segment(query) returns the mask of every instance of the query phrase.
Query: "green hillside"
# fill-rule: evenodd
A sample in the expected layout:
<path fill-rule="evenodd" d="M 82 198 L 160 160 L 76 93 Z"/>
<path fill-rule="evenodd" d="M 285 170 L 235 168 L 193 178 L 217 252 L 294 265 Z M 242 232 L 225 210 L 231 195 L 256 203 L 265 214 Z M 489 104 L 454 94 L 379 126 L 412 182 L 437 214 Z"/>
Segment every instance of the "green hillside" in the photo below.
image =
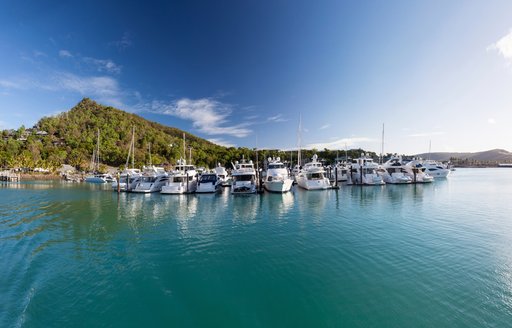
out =
<path fill-rule="evenodd" d="M 227 148 L 217 145 L 176 128 L 168 127 L 145 119 L 139 116 L 110 107 L 100 105 L 92 100 L 85 98 L 70 110 L 53 117 L 44 117 L 31 129 L 6 130 L 1 133 L 3 137 L 0 146 L 0 165 L 4 167 L 38 167 L 53 168 L 58 167 L 62 164 L 69 164 L 80 169 L 87 169 L 96 146 L 97 130 L 100 129 L 100 157 L 103 164 L 113 166 L 121 166 L 125 164 L 131 139 L 132 126 L 135 128 L 135 162 L 137 167 L 148 164 L 150 158 L 149 147 L 151 147 L 151 159 L 153 164 L 173 165 L 183 153 L 183 132 L 186 136 L 187 158 L 189 154 L 188 148 L 192 146 L 192 156 L 194 164 L 212 167 L 219 161 L 224 164 L 228 163 L 234 158 L 243 154 L 247 157 L 253 157 L 252 151 L 246 148 Z"/>

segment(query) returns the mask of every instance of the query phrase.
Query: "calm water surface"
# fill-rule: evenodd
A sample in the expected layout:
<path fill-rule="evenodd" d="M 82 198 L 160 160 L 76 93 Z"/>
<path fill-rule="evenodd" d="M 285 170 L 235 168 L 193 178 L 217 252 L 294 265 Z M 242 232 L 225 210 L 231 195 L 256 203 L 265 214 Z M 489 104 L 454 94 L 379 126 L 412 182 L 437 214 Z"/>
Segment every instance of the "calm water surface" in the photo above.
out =
<path fill-rule="evenodd" d="M 137 326 L 220 327 L 504 327 L 512 324 L 512 169 L 459 169 L 449 178 L 429 185 L 369 187 L 344 187 L 337 191 L 294 191 L 286 195 L 272 194 L 234 198 L 225 191 L 222 195 L 148 195 L 111 193 L 106 186 L 52 182 L 26 182 L 0 186 L 0 327 L 128 327 Z"/>

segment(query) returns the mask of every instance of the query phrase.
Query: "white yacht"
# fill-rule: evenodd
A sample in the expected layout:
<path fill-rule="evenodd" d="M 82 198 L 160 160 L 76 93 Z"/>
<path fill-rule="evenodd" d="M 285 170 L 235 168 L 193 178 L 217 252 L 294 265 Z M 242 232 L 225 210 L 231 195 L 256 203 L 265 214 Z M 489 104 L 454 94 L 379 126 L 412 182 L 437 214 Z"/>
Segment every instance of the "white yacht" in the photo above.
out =
<path fill-rule="evenodd" d="M 347 184 L 368 185 L 384 185 L 385 183 L 382 177 L 378 175 L 377 170 L 379 167 L 379 165 L 373 161 L 374 160 L 367 155 L 362 154 L 361 158 L 353 159 L 350 168 L 350 172 L 348 175 Z"/>
<path fill-rule="evenodd" d="M 288 170 L 285 166 L 281 161 L 279 157 L 275 158 L 268 158 L 268 167 L 266 172 L 266 176 L 263 185 L 266 190 L 272 192 L 279 192 L 281 193 L 290 191 L 292 187 L 293 180 L 289 175 Z"/>
<path fill-rule="evenodd" d="M 221 166 L 221 165 L 219 162 L 218 164 L 215 168 L 215 172 L 220 180 L 221 184 L 221 186 L 226 187 L 230 185 L 230 178 L 228 173 L 225 167 Z"/>
<path fill-rule="evenodd" d="M 307 190 L 329 189 L 331 187 L 328 178 L 325 177 L 325 171 L 321 163 L 317 161 L 318 157 L 316 154 L 314 154 L 311 162 L 305 164 L 299 173 L 297 178 L 297 182 L 298 186 Z"/>
<path fill-rule="evenodd" d="M 105 183 L 114 181 L 113 177 L 109 174 L 95 173 L 97 174 L 93 174 L 86 176 L 85 181 L 85 182 L 94 183 Z"/>
<path fill-rule="evenodd" d="M 425 168 L 425 172 L 429 174 L 435 178 L 445 178 L 449 175 L 451 171 L 448 167 L 443 164 L 436 161 L 430 160 L 426 160 L 421 163 L 424 168 Z"/>
<path fill-rule="evenodd" d="M 138 178 L 142 176 L 141 170 L 137 169 L 124 169 L 119 175 L 119 183 L 116 178 L 112 183 L 112 187 L 113 191 L 117 191 L 118 189 L 118 183 L 119 185 L 119 190 L 122 191 L 126 191 L 128 190 L 130 185 Z"/>
<path fill-rule="evenodd" d="M 160 192 L 163 194 L 177 194 L 192 193 L 196 191 L 197 185 L 197 173 L 194 165 L 186 164 L 186 161 L 184 159 L 180 159 L 174 169 L 169 175 L 167 182 L 162 187 Z"/>
<path fill-rule="evenodd" d="M 141 193 L 145 193 L 160 192 L 163 185 L 168 181 L 168 175 L 163 168 L 152 166 L 147 167 L 143 167 L 143 175 L 134 181 L 130 187 L 130 192 Z"/>
<path fill-rule="evenodd" d="M 335 178 L 337 182 L 347 182 L 348 178 L 349 171 L 348 164 L 344 162 L 339 162 L 332 168 L 334 177 Z"/>
<path fill-rule="evenodd" d="M 241 162 L 236 161 L 233 165 L 231 194 L 251 194 L 256 193 L 257 189 L 256 173 L 252 159 L 247 163 L 243 157 Z"/>
<path fill-rule="evenodd" d="M 427 173 L 420 160 L 414 159 L 412 161 L 408 162 L 405 166 L 405 174 L 411 178 L 413 183 L 429 183 L 433 181 L 434 177 Z"/>
<path fill-rule="evenodd" d="M 199 178 L 197 185 L 196 193 L 213 193 L 220 192 L 222 187 L 222 181 L 218 175 L 217 173 L 203 173 Z"/>
<path fill-rule="evenodd" d="M 405 174 L 405 165 L 402 160 L 402 156 L 393 155 L 390 159 L 383 164 L 377 171 L 378 175 L 382 177 L 383 181 L 390 184 L 405 184 L 413 182 L 411 178 Z"/>

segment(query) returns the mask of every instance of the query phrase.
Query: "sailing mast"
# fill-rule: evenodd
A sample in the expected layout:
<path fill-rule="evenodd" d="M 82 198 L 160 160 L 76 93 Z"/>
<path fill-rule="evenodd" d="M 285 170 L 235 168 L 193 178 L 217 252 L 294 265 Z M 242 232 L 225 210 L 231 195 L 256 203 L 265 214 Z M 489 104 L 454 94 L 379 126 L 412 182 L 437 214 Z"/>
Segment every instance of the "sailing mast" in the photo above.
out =
<path fill-rule="evenodd" d="M 300 169 L 301 163 L 301 141 L 302 125 L 302 121 L 301 112 L 299 115 L 299 125 L 297 135 L 298 150 L 297 163 L 297 164 Z"/>
<path fill-rule="evenodd" d="M 428 157 L 429 162 L 431 158 L 431 140 L 429 140 L 429 146 Z"/>
<path fill-rule="evenodd" d="M 131 155 L 132 170 L 134 167 L 134 125 L 132 128 L 132 136 L 128 154 L 125 167 L 128 168 L 129 166 L 130 157 Z"/>
<path fill-rule="evenodd" d="M 96 154 L 95 165 L 94 169 L 97 173 L 99 170 L 100 152 L 99 150 L 100 140 L 100 131 L 98 127 L 97 132 L 97 145 Z"/>
<path fill-rule="evenodd" d="M 381 165 L 383 162 L 384 146 L 384 124 L 383 122 L 382 129 L 382 133 L 381 146 L 380 163 Z"/>

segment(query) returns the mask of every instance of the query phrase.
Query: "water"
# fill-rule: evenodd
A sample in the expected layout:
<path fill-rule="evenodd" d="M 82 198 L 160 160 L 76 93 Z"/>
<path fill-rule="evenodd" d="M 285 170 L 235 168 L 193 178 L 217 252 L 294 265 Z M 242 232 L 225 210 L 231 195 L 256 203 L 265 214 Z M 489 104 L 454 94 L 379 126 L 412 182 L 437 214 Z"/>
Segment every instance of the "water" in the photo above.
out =
<path fill-rule="evenodd" d="M 226 191 L 221 195 L 149 195 L 112 193 L 104 186 L 55 182 L 28 182 L 0 186 L 0 327 L 122 327 L 145 326 L 218 327 L 506 327 L 512 323 L 512 169 L 459 169 L 449 179 L 428 185 L 369 187 L 344 187 L 337 191 L 295 191 L 286 195 L 231 196 Z"/>

